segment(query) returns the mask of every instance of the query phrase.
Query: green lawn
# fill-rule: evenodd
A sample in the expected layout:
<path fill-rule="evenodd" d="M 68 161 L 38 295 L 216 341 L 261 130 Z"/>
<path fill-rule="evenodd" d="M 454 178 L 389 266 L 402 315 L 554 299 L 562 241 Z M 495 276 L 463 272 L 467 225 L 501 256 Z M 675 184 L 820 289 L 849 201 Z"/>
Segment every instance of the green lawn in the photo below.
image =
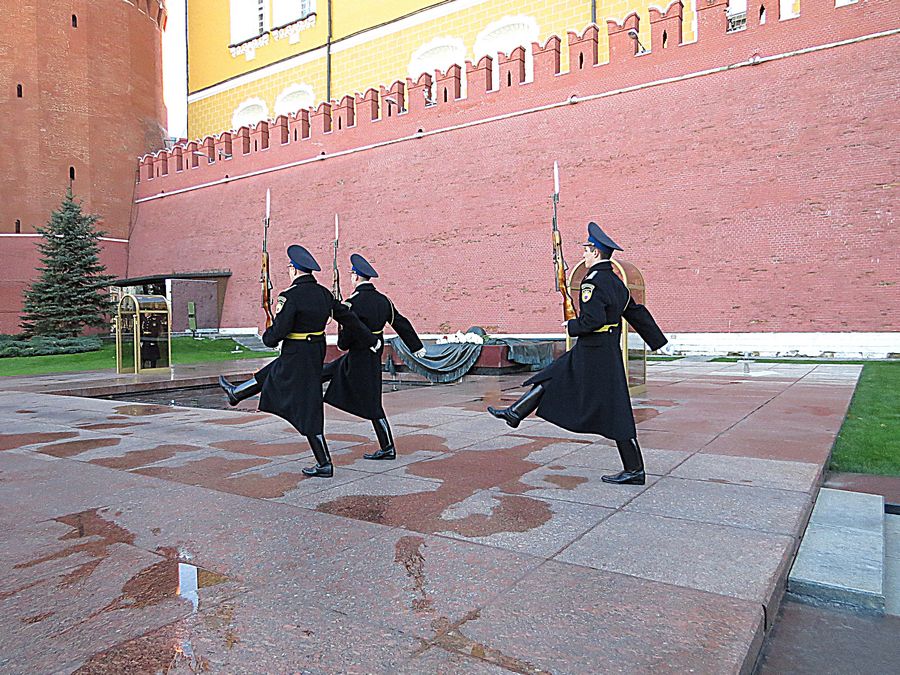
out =
<path fill-rule="evenodd" d="M 832 456 L 830 470 L 885 475 L 900 476 L 900 362 L 874 362 L 865 364 L 845 421 L 837 437 Z"/>
<path fill-rule="evenodd" d="M 61 355 L 0 358 L 0 376 L 31 375 L 109 369 L 116 369 L 115 348 L 113 344 L 105 344 L 100 351 Z M 179 337 L 172 340 L 172 358 L 174 365 L 183 364 L 267 357 L 266 352 L 254 352 L 241 346 L 229 339 L 214 340 L 210 339 L 196 340 L 190 337 Z M 240 349 L 239 353 L 234 353 L 233 349 Z"/>
<path fill-rule="evenodd" d="M 861 360 L 846 360 L 824 359 L 796 359 L 784 358 L 778 359 L 772 358 L 768 359 L 764 358 L 755 358 L 751 357 L 747 359 L 757 363 L 773 363 L 796 364 L 837 364 L 864 365 L 872 363 L 871 361 Z M 713 362 L 722 362 L 735 363 L 744 360 L 743 357 L 720 357 L 712 359 Z"/>

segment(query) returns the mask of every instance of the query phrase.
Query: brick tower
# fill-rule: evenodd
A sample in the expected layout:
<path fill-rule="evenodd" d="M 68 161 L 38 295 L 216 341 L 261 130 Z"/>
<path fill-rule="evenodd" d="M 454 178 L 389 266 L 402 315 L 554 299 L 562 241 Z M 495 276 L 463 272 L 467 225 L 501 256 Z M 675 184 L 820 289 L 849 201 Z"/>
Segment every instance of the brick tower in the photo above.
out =
<path fill-rule="evenodd" d="M 103 260 L 112 274 L 124 274 L 134 185 L 134 157 L 163 146 L 166 118 L 162 86 L 161 37 L 167 17 L 163 0 L 69 0 L 62 2 L 8 2 L 0 16 L 0 118 L 6 136 L 0 156 L 0 333 L 16 332 L 22 291 L 31 282 L 38 259 L 34 227 L 47 223 L 50 212 L 58 206 L 69 184 L 87 212 L 97 213 L 109 240 L 104 242 Z"/>

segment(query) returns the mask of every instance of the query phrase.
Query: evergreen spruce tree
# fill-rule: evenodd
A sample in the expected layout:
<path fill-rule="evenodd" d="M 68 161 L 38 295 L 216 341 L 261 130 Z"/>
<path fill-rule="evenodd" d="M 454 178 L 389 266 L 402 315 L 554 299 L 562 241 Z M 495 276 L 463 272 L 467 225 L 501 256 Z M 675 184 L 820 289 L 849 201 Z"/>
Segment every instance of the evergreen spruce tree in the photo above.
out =
<path fill-rule="evenodd" d="M 107 325 L 112 308 L 107 289 L 114 277 L 104 274 L 106 268 L 99 261 L 99 239 L 104 234 L 94 227 L 99 216 L 82 213 L 81 204 L 75 201 L 70 187 L 59 209 L 53 212 L 46 227 L 36 229 L 44 238 L 38 246 L 42 257 L 39 277 L 25 292 L 21 326 L 26 335 L 54 337 L 73 337 L 79 335 L 85 327 L 102 327 Z"/>

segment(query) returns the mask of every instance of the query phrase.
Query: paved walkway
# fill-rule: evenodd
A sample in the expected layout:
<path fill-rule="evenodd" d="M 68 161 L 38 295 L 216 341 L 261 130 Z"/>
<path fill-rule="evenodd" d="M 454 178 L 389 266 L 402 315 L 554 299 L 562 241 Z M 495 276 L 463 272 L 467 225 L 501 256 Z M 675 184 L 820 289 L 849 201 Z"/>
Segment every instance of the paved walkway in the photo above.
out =
<path fill-rule="evenodd" d="M 398 461 L 376 463 L 361 458 L 374 447 L 371 425 L 329 409 L 327 428 L 337 469 L 334 480 L 304 479 L 299 469 L 309 463 L 308 447 L 281 420 L 249 410 L 227 411 L 134 404 L 50 394 L 54 389 L 107 389 L 132 380 L 105 374 L 0 379 L 0 667 L 3 673 L 155 671 L 189 672 L 564 673 L 687 671 L 714 673 L 749 671 L 779 605 L 786 576 L 859 372 L 858 366 L 757 365 L 746 375 L 741 364 L 667 362 L 649 366 L 649 394 L 634 401 L 650 479 L 645 487 L 605 485 L 599 475 L 620 468 L 612 442 L 569 433 L 532 418 L 514 431 L 482 412 L 488 404 L 515 400 L 523 377 L 472 377 L 462 384 L 402 390 L 384 395 L 398 444 Z M 195 381 L 213 377 L 210 366 L 183 370 Z"/>

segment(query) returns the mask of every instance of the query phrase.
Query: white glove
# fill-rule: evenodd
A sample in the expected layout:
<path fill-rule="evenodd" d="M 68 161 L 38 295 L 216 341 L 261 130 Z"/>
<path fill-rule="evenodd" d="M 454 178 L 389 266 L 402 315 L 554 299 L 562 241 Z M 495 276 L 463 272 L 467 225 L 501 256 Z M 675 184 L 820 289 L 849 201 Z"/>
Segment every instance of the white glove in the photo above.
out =
<path fill-rule="evenodd" d="M 422 347 L 422 348 L 413 353 L 415 357 L 420 358 L 422 358 L 427 355 L 427 351 L 425 347 Z"/>
<path fill-rule="evenodd" d="M 382 342 L 380 338 L 378 338 L 376 344 L 370 347 L 370 350 L 374 352 L 372 353 L 377 353 L 378 351 L 381 347 L 382 346 Z"/>

